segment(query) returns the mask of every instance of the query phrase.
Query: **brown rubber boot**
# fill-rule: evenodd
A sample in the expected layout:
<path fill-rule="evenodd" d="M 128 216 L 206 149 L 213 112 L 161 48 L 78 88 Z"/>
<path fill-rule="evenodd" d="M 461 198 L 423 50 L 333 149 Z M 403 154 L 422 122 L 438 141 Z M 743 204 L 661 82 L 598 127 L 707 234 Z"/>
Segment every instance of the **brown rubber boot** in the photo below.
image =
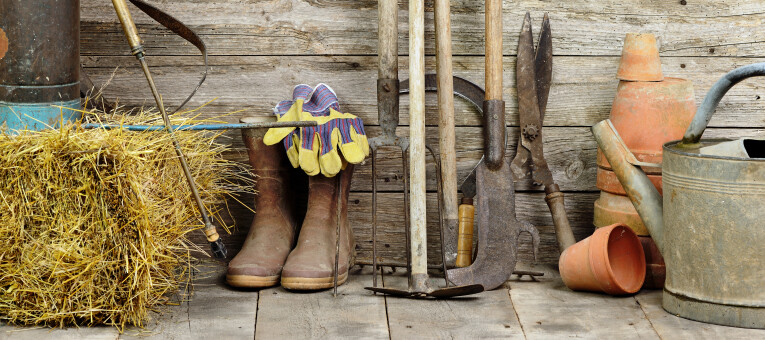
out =
<path fill-rule="evenodd" d="M 333 178 L 327 178 L 322 175 L 310 176 L 309 184 L 308 208 L 295 249 L 291 252 L 282 272 L 281 284 L 285 289 L 298 290 L 311 290 L 324 289 L 333 287 L 337 228 L 336 222 L 339 208 L 340 218 L 340 242 L 338 280 L 338 285 L 343 283 L 347 280 L 349 268 L 353 265 L 355 257 L 355 244 L 352 232 L 348 219 L 348 199 L 353 169 L 353 165 L 348 164 L 346 168 Z M 340 181 L 340 189 L 337 193 L 336 186 Z M 338 195 L 340 195 L 341 202 L 338 208 Z"/>
<path fill-rule="evenodd" d="M 226 279 L 231 286 L 253 288 L 268 287 L 278 284 L 282 268 L 294 243 L 297 223 L 293 213 L 294 200 L 289 188 L 289 180 L 290 166 L 282 145 L 266 146 L 263 142 L 264 131 L 258 131 L 254 129 L 243 129 L 243 138 L 248 150 L 249 157 L 256 179 L 255 215 L 246 239 L 240 252 L 229 262 Z M 243 121 L 249 122 L 246 117 Z"/>

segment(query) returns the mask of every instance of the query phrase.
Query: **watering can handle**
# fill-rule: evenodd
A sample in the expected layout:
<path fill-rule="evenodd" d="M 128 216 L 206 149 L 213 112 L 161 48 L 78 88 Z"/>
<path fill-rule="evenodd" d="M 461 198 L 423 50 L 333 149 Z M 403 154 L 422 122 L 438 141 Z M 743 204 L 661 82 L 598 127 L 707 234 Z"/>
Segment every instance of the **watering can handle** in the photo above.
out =
<path fill-rule="evenodd" d="M 701 137 L 718 105 L 722 98 L 727 92 L 731 88 L 736 84 L 745 79 L 756 76 L 765 76 L 765 63 L 756 63 L 749 65 L 740 67 L 731 71 L 718 80 L 708 92 L 702 103 L 698 109 L 682 140 L 682 145 L 695 144 L 699 142 Z"/>

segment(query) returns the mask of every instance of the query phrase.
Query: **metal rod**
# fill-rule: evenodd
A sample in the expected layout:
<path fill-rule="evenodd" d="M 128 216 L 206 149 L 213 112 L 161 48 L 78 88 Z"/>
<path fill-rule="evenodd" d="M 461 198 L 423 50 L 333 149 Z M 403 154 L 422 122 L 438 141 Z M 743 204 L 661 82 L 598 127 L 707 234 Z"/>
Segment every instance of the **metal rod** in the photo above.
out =
<path fill-rule="evenodd" d="M 425 146 L 429 151 L 433 159 L 436 170 L 437 184 L 437 198 L 439 217 L 439 235 L 441 247 L 441 258 L 444 275 L 447 271 L 446 248 L 444 242 L 444 229 L 445 225 L 444 216 L 445 204 L 441 199 L 443 192 L 443 186 L 441 168 L 442 164 L 439 160 L 432 148 L 428 145 Z M 444 277 L 446 284 L 445 288 L 449 286 L 448 278 Z"/>
<path fill-rule="evenodd" d="M 411 226 L 410 222 L 409 197 L 409 178 L 408 149 L 402 149 L 402 157 L 404 176 L 404 208 L 405 230 L 405 241 L 406 243 L 405 252 L 407 260 L 407 270 L 410 274 L 412 269 L 411 255 L 412 255 L 410 239 L 410 232 Z M 411 275 L 408 275 L 408 284 L 411 288 L 412 282 Z"/>
<path fill-rule="evenodd" d="M 194 180 L 189 169 L 186 159 L 175 136 L 173 128 L 159 93 L 153 80 L 152 76 L 145 58 L 145 52 L 138 35 L 136 26 L 124 0 L 111 0 L 132 50 L 132 54 L 136 57 L 140 64 L 158 108 L 161 114 L 167 130 L 171 137 L 178 158 L 205 226 L 203 230 L 208 241 L 210 243 L 213 254 L 216 258 L 225 258 L 228 253 L 215 227 L 211 222 L 199 194 Z"/>
<path fill-rule="evenodd" d="M 339 272 L 339 260 L 340 244 L 341 212 L 341 200 L 343 199 L 343 195 L 340 191 L 345 189 L 341 187 L 342 179 L 337 179 L 335 187 L 335 194 L 337 195 L 336 204 L 336 248 L 334 264 L 333 296 L 333 297 L 337 297 L 338 278 Z"/>
<path fill-rule="evenodd" d="M 377 288 L 377 252 L 376 241 L 377 237 L 376 233 L 377 229 L 377 204 L 376 200 L 377 192 L 377 186 L 376 181 L 377 177 L 376 166 L 376 159 L 377 153 L 376 149 L 372 149 L 371 155 L 372 157 L 371 161 L 372 179 L 372 189 L 373 193 L 372 198 L 372 209 L 373 221 L 372 226 L 373 268 L 373 287 Z"/>
<path fill-rule="evenodd" d="M 220 130 L 258 128 L 270 128 L 293 127 L 304 127 L 317 126 L 319 122 L 311 121 L 296 121 L 292 122 L 267 122 L 245 123 L 202 124 L 190 125 L 173 125 L 172 130 L 177 131 Z M 81 126 L 85 129 L 124 129 L 130 131 L 162 131 L 168 128 L 164 125 L 131 125 L 109 124 L 88 123 Z"/>

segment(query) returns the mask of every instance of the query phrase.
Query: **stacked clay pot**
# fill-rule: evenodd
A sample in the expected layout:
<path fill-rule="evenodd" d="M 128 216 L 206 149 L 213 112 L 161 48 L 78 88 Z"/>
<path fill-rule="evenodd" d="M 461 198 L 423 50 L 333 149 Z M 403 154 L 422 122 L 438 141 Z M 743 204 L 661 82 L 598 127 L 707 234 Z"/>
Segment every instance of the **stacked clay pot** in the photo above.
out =
<path fill-rule="evenodd" d="M 696 111 L 692 83 L 688 80 L 663 76 L 655 37 L 651 34 L 637 34 L 631 33 L 626 36 L 617 77 L 620 81 L 609 118 L 626 145 L 639 161 L 650 163 L 662 163 L 662 147 L 664 143 L 682 138 Z M 649 233 L 603 154 L 598 149 L 597 162 L 597 186 L 601 191 L 600 198 L 595 202 L 594 217 L 594 225 L 599 228 L 618 223 L 622 223 L 630 227 L 640 238 L 645 250 L 647 270 L 644 288 L 657 289 L 664 287 L 664 261 L 650 237 Z M 662 190 L 661 169 L 657 167 L 642 167 L 661 194 Z"/>

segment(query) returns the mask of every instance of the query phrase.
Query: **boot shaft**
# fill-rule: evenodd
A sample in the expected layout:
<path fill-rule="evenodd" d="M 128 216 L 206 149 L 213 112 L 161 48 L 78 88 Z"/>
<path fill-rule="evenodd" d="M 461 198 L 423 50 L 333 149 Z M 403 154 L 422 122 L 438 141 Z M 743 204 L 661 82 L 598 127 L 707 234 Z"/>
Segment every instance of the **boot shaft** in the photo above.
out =
<path fill-rule="evenodd" d="M 309 192 L 308 201 L 309 207 L 306 218 L 326 219 L 333 222 L 337 219 L 338 208 L 344 224 L 347 224 L 348 204 L 352 175 L 354 168 L 352 164 L 348 164 L 337 176 L 331 177 L 326 177 L 322 175 L 309 176 Z M 338 195 L 340 195 L 340 200 L 338 203 Z"/>

